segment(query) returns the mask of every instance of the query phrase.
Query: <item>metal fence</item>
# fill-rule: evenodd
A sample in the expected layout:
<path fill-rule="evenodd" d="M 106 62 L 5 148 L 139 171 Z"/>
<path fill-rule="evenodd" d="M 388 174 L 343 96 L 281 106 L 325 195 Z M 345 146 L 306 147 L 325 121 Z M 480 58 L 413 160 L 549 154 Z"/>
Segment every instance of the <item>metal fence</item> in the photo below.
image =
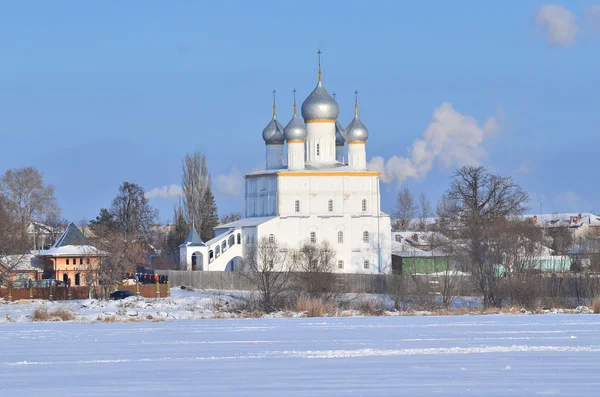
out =
<path fill-rule="evenodd" d="M 596 275 L 574 274 L 568 274 L 561 277 L 549 277 L 541 275 L 526 276 L 515 278 L 505 278 L 498 280 L 496 287 L 498 293 L 501 297 L 510 298 L 527 295 L 531 297 L 557 297 L 564 298 L 589 299 L 600 294 L 600 277 Z M 349 293 L 359 293 L 388 294 L 398 283 L 398 277 L 402 279 L 406 294 L 441 294 L 447 280 L 442 276 L 420 275 L 416 276 L 401 275 L 335 274 L 335 289 L 340 292 Z M 242 290 L 253 290 L 254 286 L 244 274 L 237 272 L 212 272 L 190 271 L 156 270 L 157 273 L 167 275 L 172 286 L 184 286 L 199 289 Z M 458 276 L 452 284 L 452 295 L 459 296 L 482 296 L 476 280 L 470 276 Z"/>
<path fill-rule="evenodd" d="M 155 270 L 159 274 L 168 276 L 171 286 L 184 286 L 199 289 L 240 290 L 253 290 L 254 288 L 251 281 L 243 274 L 238 272 L 215 272 L 160 270 Z M 388 292 L 391 278 L 404 277 L 409 278 L 416 283 L 432 285 L 432 291 L 436 288 L 436 278 L 425 276 L 402 276 L 359 274 L 335 274 L 335 287 L 337 291 L 347 293 L 359 293 L 384 294 Z M 469 280 L 465 278 L 458 283 L 457 288 L 458 292 L 463 296 L 472 295 L 477 295 L 477 291 L 473 288 Z M 294 281 L 293 275 L 290 280 Z"/>

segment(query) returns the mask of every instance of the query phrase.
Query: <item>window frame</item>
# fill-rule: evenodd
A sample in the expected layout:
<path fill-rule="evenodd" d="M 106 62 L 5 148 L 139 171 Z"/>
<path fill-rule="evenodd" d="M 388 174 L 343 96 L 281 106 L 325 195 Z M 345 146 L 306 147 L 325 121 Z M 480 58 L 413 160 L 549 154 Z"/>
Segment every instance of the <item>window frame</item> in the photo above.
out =
<path fill-rule="evenodd" d="M 298 213 L 301 212 L 300 201 L 301 200 L 295 200 L 294 205 L 294 212 Z"/>
<path fill-rule="evenodd" d="M 312 231 L 311 231 L 309 235 L 309 239 L 311 244 L 315 244 L 316 242 L 316 232 Z"/>
<path fill-rule="evenodd" d="M 337 234 L 337 240 L 338 244 L 343 244 L 344 240 L 344 234 L 342 230 L 339 230 Z"/>
<path fill-rule="evenodd" d="M 363 269 L 370 269 L 370 264 L 369 260 L 364 260 L 363 263 Z"/>
<path fill-rule="evenodd" d="M 342 260 L 338 260 L 337 263 L 337 268 L 339 269 L 343 269 L 344 267 L 344 261 Z"/>
<path fill-rule="evenodd" d="M 333 199 L 329 199 L 328 202 L 328 212 L 334 212 L 334 204 Z"/>
<path fill-rule="evenodd" d="M 365 231 L 367 230 L 363 231 L 362 236 L 363 243 L 369 243 L 370 239 L 369 231 Z"/>
<path fill-rule="evenodd" d="M 361 208 L 362 212 L 366 212 L 367 210 L 367 201 L 366 199 L 362 199 L 361 206 Z"/>

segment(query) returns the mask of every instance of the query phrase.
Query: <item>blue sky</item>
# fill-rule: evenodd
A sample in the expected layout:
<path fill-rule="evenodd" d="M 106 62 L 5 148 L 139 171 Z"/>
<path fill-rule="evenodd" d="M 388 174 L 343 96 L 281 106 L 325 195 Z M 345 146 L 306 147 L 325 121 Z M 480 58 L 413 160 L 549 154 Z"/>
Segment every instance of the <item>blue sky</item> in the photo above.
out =
<path fill-rule="evenodd" d="M 53 184 L 64 216 L 73 221 L 95 218 L 101 207 L 109 206 L 121 181 L 136 182 L 149 191 L 180 183 L 180 162 L 186 152 L 203 151 L 207 156 L 220 212 L 243 211 L 243 174 L 264 164 L 264 145 L 260 133 L 271 117 L 271 89 L 278 90 L 278 114 L 285 123 L 291 116 L 291 90 L 297 88 L 299 103 L 315 88 L 317 66 L 316 51 L 322 49 L 325 88 L 338 94 L 341 121 L 345 126 L 352 117 L 353 90 L 360 90 L 361 118 L 370 130 L 366 156 L 387 159 L 396 156 L 412 164 L 422 162 L 411 155 L 414 141 L 422 139 L 431 126 L 435 109 L 450 109 L 451 116 L 433 124 L 433 138 L 429 137 L 429 165 L 413 176 L 402 175 L 382 185 L 382 208 L 391 212 L 398 189 L 407 185 L 416 195 L 424 191 L 434 203 L 447 187 L 451 173 L 460 163 L 479 163 L 500 174 L 512 175 L 532 195 L 531 212 L 552 211 L 600 211 L 600 184 L 596 183 L 600 117 L 600 1 L 564 1 L 550 7 L 543 2 L 506 1 L 416 2 L 315 1 L 289 2 L 112 1 L 106 2 L 27 1 L 2 3 L 0 31 L 0 171 L 30 165 L 41 169 L 47 183 Z M 171 219 L 175 198 L 157 197 L 150 199 L 164 221 Z M 466 134 L 461 130 L 464 121 L 469 128 Z"/>

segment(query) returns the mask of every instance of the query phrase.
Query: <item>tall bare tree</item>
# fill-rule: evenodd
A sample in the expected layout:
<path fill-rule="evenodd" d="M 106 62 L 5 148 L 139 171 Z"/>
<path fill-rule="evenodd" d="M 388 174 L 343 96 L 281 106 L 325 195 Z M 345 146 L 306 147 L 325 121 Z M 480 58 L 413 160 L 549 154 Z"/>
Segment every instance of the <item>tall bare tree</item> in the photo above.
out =
<path fill-rule="evenodd" d="M 269 241 L 268 238 L 264 237 L 255 244 L 250 245 L 246 248 L 242 266 L 242 273 L 254 286 L 258 290 L 260 308 L 268 313 L 276 310 L 282 299 L 285 292 L 289 287 L 289 283 L 292 268 L 288 262 L 287 253 L 276 241 Z"/>
<path fill-rule="evenodd" d="M 423 192 L 419 197 L 419 210 L 418 229 L 421 231 L 426 231 L 428 227 L 428 218 L 432 216 L 432 207 L 430 201 Z"/>
<path fill-rule="evenodd" d="M 440 218 L 446 228 L 445 233 L 461 243 L 455 246 L 459 259 L 465 261 L 475 280 L 482 295 L 485 307 L 498 304 L 496 297 L 499 276 L 498 265 L 502 263 L 502 252 L 498 248 L 498 237 L 503 229 L 503 223 L 508 216 L 520 214 L 525 210 L 528 196 L 511 178 L 491 174 L 483 167 L 466 166 L 456 171 L 454 175 L 450 186 L 446 193 L 447 199 L 444 205 L 440 206 L 441 213 Z"/>
<path fill-rule="evenodd" d="M 158 215 L 158 211 L 150 206 L 142 187 L 134 183 L 123 182 L 119 188 L 117 196 L 113 199 L 110 210 L 114 224 L 115 230 L 122 235 L 128 238 L 134 238 L 139 240 L 142 237 L 146 237 L 150 230 L 151 226 L 155 224 Z"/>
<path fill-rule="evenodd" d="M 186 154 L 182 162 L 182 201 L 185 217 L 188 223 L 193 225 L 198 231 L 202 229 L 202 223 L 204 216 L 203 202 L 207 192 L 211 186 L 211 179 L 208 170 L 206 156 L 198 151 L 191 154 Z"/>
<path fill-rule="evenodd" d="M 396 207 L 395 216 L 397 219 L 398 224 L 398 228 L 403 231 L 408 230 L 411 226 L 412 220 L 416 217 L 418 208 L 416 204 L 413 196 L 409 189 L 405 187 L 400 191 L 398 193 L 396 203 Z"/>
<path fill-rule="evenodd" d="M 23 236 L 24 238 L 29 224 L 35 220 L 40 220 L 45 216 L 60 214 L 60 210 L 56 201 L 54 194 L 54 187 L 51 185 L 44 185 L 43 176 L 36 168 L 30 167 L 15 169 L 8 169 L 0 179 L 0 193 L 5 197 L 6 203 L 6 210 L 10 212 L 20 227 Z"/>
<path fill-rule="evenodd" d="M 10 275 L 21 262 L 26 259 L 30 247 L 30 243 L 27 235 L 23 235 L 20 224 L 15 218 L 14 214 L 8 209 L 8 204 L 6 199 L 0 192 L 0 285 L 6 285 L 10 279 Z"/>

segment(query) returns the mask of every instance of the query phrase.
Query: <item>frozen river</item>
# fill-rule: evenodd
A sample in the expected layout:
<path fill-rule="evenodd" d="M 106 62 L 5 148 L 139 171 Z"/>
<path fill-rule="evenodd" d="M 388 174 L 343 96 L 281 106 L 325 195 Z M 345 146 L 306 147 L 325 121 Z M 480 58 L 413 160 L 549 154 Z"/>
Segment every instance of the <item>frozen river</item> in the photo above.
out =
<path fill-rule="evenodd" d="M 0 323 L 0 396 L 102 396 L 113 395 L 170 396 L 282 396 L 520 396 L 554 395 L 567 396 L 600 396 L 600 315 L 540 315 L 524 316 L 392 317 L 201 320 L 154 323 L 81 324 L 65 323 Z"/>

